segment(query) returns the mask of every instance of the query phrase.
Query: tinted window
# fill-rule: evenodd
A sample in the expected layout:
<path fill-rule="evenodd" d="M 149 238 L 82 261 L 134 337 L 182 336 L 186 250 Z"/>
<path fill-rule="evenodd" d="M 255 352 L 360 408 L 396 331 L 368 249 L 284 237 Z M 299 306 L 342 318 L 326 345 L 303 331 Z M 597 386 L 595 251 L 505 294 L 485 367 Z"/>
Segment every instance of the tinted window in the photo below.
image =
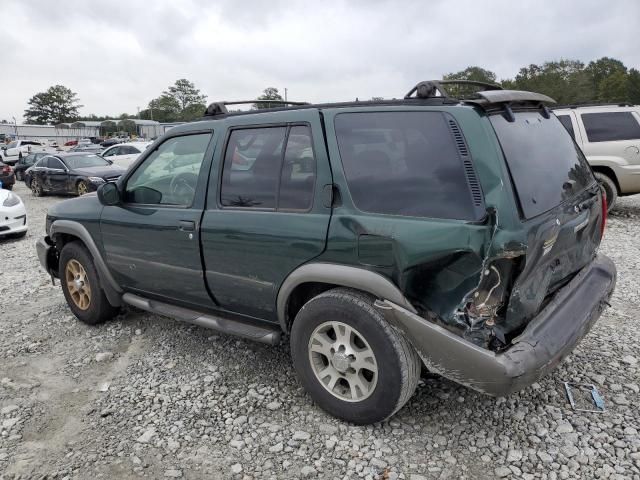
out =
<path fill-rule="evenodd" d="M 557 115 L 557 117 L 568 132 L 569 132 L 571 136 L 575 139 L 575 135 L 570 115 Z"/>
<path fill-rule="evenodd" d="M 140 154 L 139 153 L 141 152 L 135 148 L 131 146 L 123 146 L 121 147 L 120 148 L 120 155 Z"/>
<path fill-rule="evenodd" d="M 128 179 L 125 192 L 125 200 L 131 203 L 177 205 L 188 206 L 192 204 L 195 194 L 198 178 L 204 157 L 212 134 L 207 133 L 169 138 L 153 151 Z"/>
<path fill-rule="evenodd" d="M 396 215 L 461 219 L 473 219 L 475 214 L 471 196 L 461 160 L 444 115 L 438 112 L 339 113 L 335 120 L 335 128 L 341 157 L 351 195 L 356 206 L 363 211 Z"/>
<path fill-rule="evenodd" d="M 66 157 L 65 162 L 71 169 L 104 166 L 110 165 L 107 161 L 101 157 L 95 154 L 80 154 Z"/>
<path fill-rule="evenodd" d="M 51 156 L 48 160 L 48 168 L 57 169 L 65 169 L 65 167 L 63 163 L 58 159 Z"/>
<path fill-rule="evenodd" d="M 287 127 L 272 127 L 268 128 L 240 129 L 232 131 L 229 138 L 225 155 L 220 201 L 223 206 L 265 208 L 276 208 L 277 192 L 282 160 L 282 150 Z"/>
<path fill-rule="evenodd" d="M 517 112 L 514 121 L 509 123 L 501 114 L 492 115 L 490 118 L 504 152 L 525 218 L 531 218 L 553 208 L 582 190 L 594 181 L 591 171 L 583 155 L 555 116 L 545 119 L 539 112 Z"/>
<path fill-rule="evenodd" d="M 580 114 L 588 137 L 589 142 L 597 142 L 623 140 L 631 140 L 640 139 L 640 125 L 631 112 L 605 112 L 601 113 L 588 113 Z"/>
<path fill-rule="evenodd" d="M 279 194 L 278 209 L 285 209 L 308 210 L 312 205 L 315 180 L 315 170 L 316 166 L 313 152 L 311 130 L 309 126 L 295 126 L 290 129 L 287 141 L 281 175 Z"/>
<path fill-rule="evenodd" d="M 104 151 L 102 156 L 104 157 L 108 157 L 112 156 L 119 155 L 119 151 L 120 147 L 113 147 L 109 149 L 105 153 Z"/>

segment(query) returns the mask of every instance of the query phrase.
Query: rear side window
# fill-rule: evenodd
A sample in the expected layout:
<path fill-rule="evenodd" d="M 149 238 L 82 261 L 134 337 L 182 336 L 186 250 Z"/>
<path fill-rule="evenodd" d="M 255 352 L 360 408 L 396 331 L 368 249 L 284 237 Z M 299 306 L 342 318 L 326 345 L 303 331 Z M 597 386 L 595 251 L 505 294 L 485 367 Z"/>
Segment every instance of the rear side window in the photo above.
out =
<path fill-rule="evenodd" d="M 583 155 L 557 118 L 553 115 L 546 119 L 538 112 L 516 112 L 514 121 L 510 122 L 499 114 L 494 114 L 490 118 L 503 150 L 525 218 L 532 218 L 555 207 L 581 191 L 595 180 Z"/>
<path fill-rule="evenodd" d="M 472 220 L 477 217 L 462 160 L 458 152 L 455 141 L 444 114 L 437 112 L 367 112 L 338 114 L 335 119 L 335 129 L 341 157 L 350 193 L 356 207 L 366 212 L 394 215 Z"/>
<path fill-rule="evenodd" d="M 601 113 L 583 113 L 581 116 L 587 135 L 589 142 L 598 142 L 640 139 L 640 125 L 631 112 L 603 112 Z"/>
<path fill-rule="evenodd" d="M 288 127 L 271 127 L 240 129 L 231 132 L 225 153 L 220 199 L 222 206 L 282 210 L 308 210 L 312 204 L 315 181 L 315 160 L 312 147 L 311 127 L 299 125 Z"/>
<path fill-rule="evenodd" d="M 557 117 L 565 128 L 569 133 L 571 137 L 575 139 L 575 135 L 571 119 L 572 118 L 568 115 L 557 115 Z"/>

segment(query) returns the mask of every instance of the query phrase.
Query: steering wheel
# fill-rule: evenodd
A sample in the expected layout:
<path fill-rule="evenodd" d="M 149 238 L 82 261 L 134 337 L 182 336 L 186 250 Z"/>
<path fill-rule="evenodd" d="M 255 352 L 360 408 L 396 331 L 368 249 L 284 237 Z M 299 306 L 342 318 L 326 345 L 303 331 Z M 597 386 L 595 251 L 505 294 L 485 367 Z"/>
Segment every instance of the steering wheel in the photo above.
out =
<path fill-rule="evenodd" d="M 189 199 L 192 199 L 195 193 L 198 176 L 190 172 L 184 172 L 178 174 L 172 178 L 169 187 L 169 191 L 173 197 Z"/>

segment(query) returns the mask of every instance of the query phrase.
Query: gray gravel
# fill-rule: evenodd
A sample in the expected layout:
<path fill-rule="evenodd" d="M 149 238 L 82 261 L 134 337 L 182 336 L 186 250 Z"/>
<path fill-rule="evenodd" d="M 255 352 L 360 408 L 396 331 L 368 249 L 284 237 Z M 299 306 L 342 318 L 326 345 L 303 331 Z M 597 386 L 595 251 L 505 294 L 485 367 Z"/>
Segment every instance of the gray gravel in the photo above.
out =
<path fill-rule="evenodd" d="M 423 379 L 411 401 L 389 422 L 362 428 L 339 422 L 317 408 L 296 382 L 286 346 L 274 348 L 255 344 L 137 311 L 95 328 L 78 323 L 67 308 L 59 286 L 53 287 L 36 259 L 33 243 L 43 233 L 45 209 L 61 198 L 33 198 L 21 183 L 15 190 L 26 203 L 31 227 L 26 239 L 0 241 L 0 478 L 137 478 L 365 478 L 369 479 L 492 478 L 640 478 L 640 336 L 636 313 L 640 305 L 640 196 L 623 199 L 612 215 L 602 249 L 618 263 L 619 283 L 611 307 L 580 346 L 552 375 L 520 393 L 506 398 L 490 399 L 438 377 Z M 561 381 L 596 383 L 606 401 L 606 414 L 572 412 L 566 403 Z"/>

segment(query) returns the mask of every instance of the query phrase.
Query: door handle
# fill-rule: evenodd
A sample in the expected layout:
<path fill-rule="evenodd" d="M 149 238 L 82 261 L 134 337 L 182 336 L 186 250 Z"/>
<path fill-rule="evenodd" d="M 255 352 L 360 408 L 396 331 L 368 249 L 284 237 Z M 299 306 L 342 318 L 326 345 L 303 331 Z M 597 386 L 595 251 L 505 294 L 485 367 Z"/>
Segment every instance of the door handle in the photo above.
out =
<path fill-rule="evenodd" d="M 191 232 L 195 231 L 195 222 L 193 221 L 186 221 L 182 220 L 180 221 L 179 222 L 179 230 L 187 232 Z"/>

